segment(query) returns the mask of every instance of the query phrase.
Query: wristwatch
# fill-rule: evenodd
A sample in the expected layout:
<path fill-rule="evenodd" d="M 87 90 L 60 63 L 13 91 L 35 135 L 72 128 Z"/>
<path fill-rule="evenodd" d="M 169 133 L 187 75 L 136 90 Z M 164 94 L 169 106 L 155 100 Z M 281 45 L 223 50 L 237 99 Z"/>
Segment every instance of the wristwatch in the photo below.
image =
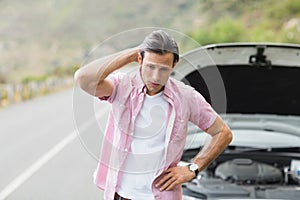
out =
<path fill-rule="evenodd" d="M 189 170 L 195 173 L 195 174 L 197 178 L 197 176 L 199 172 L 199 168 L 198 170 L 199 166 L 198 165 L 194 163 L 191 163 L 187 166 L 189 166 Z"/>

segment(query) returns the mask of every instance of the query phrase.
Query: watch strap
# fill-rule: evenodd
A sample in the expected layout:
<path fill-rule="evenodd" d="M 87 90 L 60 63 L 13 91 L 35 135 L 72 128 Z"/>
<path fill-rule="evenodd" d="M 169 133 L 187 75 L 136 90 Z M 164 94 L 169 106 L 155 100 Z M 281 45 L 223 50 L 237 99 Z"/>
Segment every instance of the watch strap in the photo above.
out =
<path fill-rule="evenodd" d="M 195 173 L 196 177 L 197 177 L 199 173 L 199 169 L 198 168 L 195 170 L 190 170 L 193 171 Z M 188 166 L 189 166 L 189 167 L 193 164 L 195 163 L 190 163 Z M 197 163 L 196 165 L 198 166 Z"/>

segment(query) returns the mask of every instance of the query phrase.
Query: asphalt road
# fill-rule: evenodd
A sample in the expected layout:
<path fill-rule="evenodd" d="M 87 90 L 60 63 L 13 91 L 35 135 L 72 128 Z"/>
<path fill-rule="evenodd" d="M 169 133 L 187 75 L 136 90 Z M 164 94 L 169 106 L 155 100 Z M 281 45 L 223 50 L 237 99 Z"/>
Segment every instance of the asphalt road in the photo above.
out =
<path fill-rule="evenodd" d="M 0 110 L 0 200 L 4 199 L 13 200 L 50 200 L 54 199 L 73 200 L 102 200 L 102 191 L 97 188 L 93 183 L 92 176 L 97 164 L 97 159 L 100 151 L 102 130 L 105 124 L 109 107 L 104 103 L 98 103 L 95 99 L 77 91 L 74 94 L 73 89 L 60 92 L 11 106 Z"/>

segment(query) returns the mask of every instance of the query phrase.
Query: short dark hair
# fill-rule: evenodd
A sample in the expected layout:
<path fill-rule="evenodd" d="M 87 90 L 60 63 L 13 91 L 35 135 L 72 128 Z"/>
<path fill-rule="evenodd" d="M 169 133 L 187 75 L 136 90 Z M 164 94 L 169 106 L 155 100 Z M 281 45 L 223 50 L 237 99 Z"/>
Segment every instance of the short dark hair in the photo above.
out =
<path fill-rule="evenodd" d="M 146 37 L 141 45 L 140 52 L 143 60 L 144 56 L 144 52 L 147 51 L 156 53 L 162 55 L 166 53 L 173 53 L 174 57 L 173 61 L 174 63 L 179 61 L 179 51 L 178 46 L 175 40 L 169 35 L 166 32 L 161 30 L 156 30 L 158 31 L 154 31 L 147 36 Z"/>

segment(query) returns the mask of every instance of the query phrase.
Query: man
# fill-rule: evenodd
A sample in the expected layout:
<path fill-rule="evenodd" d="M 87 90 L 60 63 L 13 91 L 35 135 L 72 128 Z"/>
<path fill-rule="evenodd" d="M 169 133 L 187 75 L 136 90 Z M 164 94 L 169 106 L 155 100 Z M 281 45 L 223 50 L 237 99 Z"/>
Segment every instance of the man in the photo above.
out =
<path fill-rule="evenodd" d="M 148 35 L 139 47 L 124 50 L 115 54 L 96 60 L 78 70 L 75 74 L 75 79 L 81 88 L 88 93 L 112 104 L 112 109 L 108 121 L 101 158 L 95 176 L 95 182 L 99 188 L 104 189 L 104 199 L 146 199 L 181 200 L 182 196 L 181 184 L 189 181 L 196 177 L 198 173 L 210 164 L 226 147 L 232 139 L 231 131 L 221 118 L 216 113 L 200 94 L 191 87 L 171 78 L 170 74 L 179 60 L 179 53 L 177 43 L 166 32 L 159 30 Z M 212 137 L 188 166 L 177 166 L 183 152 L 187 133 L 187 125 L 189 121 L 195 124 Z M 139 63 L 139 68 L 134 75 L 130 74 L 111 73 L 133 62 Z"/>

